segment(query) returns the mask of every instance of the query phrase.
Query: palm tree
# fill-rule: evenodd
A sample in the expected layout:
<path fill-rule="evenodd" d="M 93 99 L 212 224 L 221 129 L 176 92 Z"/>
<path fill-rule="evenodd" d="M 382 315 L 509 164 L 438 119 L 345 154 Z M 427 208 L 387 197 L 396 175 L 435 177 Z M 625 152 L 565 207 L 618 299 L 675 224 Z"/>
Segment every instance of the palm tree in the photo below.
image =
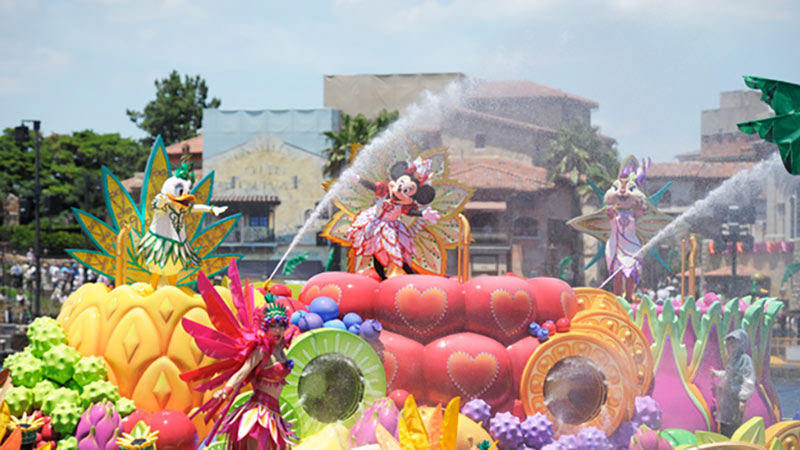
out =
<path fill-rule="evenodd" d="M 329 131 L 322 134 L 331 140 L 331 146 L 323 152 L 328 159 L 323 171 L 324 176 L 335 177 L 352 162 L 358 149 L 369 143 L 378 134 L 398 118 L 399 114 L 396 110 L 390 113 L 383 109 L 374 120 L 370 120 L 360 113 L 354 117 L 347 114 L 341 114 L 341 122 L 339 131 Z"/>
<path fill-rule="evenodd" d="M 552 141 L 548 149 L 547 162 L 550 180 L 566 174 L 575 186 L 578 197 L 582 199 L 592 189 L 585 179 L 587 178 L 601 186 L 609 186 L 616 177 L 619 169 L 618 153 L 614 142 L 599 136 L 598 127 L 591 127 L 582 123 L 572 127 L 562 126 L 556 139 Z"/>
<path fill-rule="evenodd" d="M 591 199 L 590 193 L 593 189 L 589 182 L 594 182 L 605 189 L 612 184 L 618 173 L 620 164 L 615 143 L 610 139 L 601 137 L 598 132 L 598 127 L 591 127 L 581 122 L 571 127 L 561 126 L 557 136 L 550 144 L 547 155 L 548 178 L 552 181 L 566 174 L 574 187 L 573 191 L 575 208 L 573 212 L 576 216 L 588 211 L 583 211 Z M 589 249 L 584 248 L 585 241 L 579 234 L 573 242 L 573 251 L 579 255 L 585 255 Z M 574 258 L 572 269 L 580 280 L 584 275 L 583 258 Z M 600 276 L 602 276 L 604 266 L 600 265 Z M 598 254 L 603 248 L 598 246 Z"/>

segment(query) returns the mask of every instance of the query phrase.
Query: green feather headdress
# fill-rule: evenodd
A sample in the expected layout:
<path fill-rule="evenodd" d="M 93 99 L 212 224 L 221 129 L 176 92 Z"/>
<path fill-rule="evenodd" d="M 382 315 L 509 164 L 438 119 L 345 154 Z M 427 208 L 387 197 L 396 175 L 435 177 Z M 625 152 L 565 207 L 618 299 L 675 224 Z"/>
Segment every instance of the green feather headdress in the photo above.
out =
<path fill-rule="evenodd" d="M 193 186 L 195 181 L 193 170 L 193 163 L 190 156 L 185 156 L 181 158 L 181 164 L 178 169 L 175 170 L 174 175 L 175 177 L 191 181 Z"/>
<path fill-rule="evenodd" d="M 271 323 L 274 321 L 281 321 L 285 323 L 288 321 L 286 313 L 286 308 L 282 305 L 275 302 L 274 295 L 269 292 L 266 297 L 267 305 L 264 311 L 264 319 L 267 323 Z"/>

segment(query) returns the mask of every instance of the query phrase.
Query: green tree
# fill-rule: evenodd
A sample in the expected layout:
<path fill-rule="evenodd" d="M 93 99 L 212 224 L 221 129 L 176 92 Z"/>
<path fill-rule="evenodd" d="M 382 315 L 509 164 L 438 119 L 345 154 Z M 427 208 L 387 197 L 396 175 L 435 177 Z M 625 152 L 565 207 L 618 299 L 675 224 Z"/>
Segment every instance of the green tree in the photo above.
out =
<path fill-rule="evenodd" d="M 40 149 L 40 181 L 42 192 L 42 205 L 41 212 L 43 216 L 59 217 L 62 222 L 72 221 L 70 207 L 79 207 L 102 218 L 105 211 L 101 180 L 101 166 L 106 165 L 121 179 L 129 178 L 138 170 L 143 170 L 148 149 L 135 140 L 121 137 L 117 134 L 99 134 L 88 130 L 66 135 L 55 134 L 42 138 Z M 33 196 L 34 170 L 33 133 L 30 140 L 19 145 L 15 140 L 13 129 L 6 129 L 0 137 L 0 156 L 7 170 L 0 171 L 0 194 L 3 198 L 10 192 L 22 198 Z M 48 204 L 57 207 L 51 211 L 47 209 Z"/>
<path fill-rule="evenodd" d="M 368 119 L 360 113 L 354 117 L 343 113 L 340 118 L 340 127 L 338 131 L 330 131 L 322 133 L 331 140 L 331 146 L 323 152 L 328 159 L 328 161 L 323 169 L 323 175 L 330 177 L 336 177 L 350 164 L 351 152 L 354 145 L 366 145 L 378 134 L 398 118 L 399 113 L 395 111 L 390 113 L 383 109 L 375 120 Z"/>
<path fill-rule="evenodd" d="M 126 113 L 132 122 L 150 135 L 142 141 L 148 146 L 152 144 L 157 136 L 161 135 L 166 145 L 170 145 L 197 135 L 202 123 L 203 108 L 218 108 L 221 104 L 221 99 L 213 98 L 208 102 L 208 90 L 205 80 L 198 75 L 191 77 L 186 75 L 182 81 L 178 72 L 173 70 L 168 77 L 154 82 L 156 89 L 156 98 L 146 105 L 143 112 L 127 109 Z"/>
<path fill-rule="evenodd" d="M 571 127 L 563 126 L 559 129 L 558 136 L 550 144 L 547 155 L 547 162 L 550 180 L 567 173 L 575 188 L 580 199 L 591 189 L 583 176 L 590 179 L 599 186 L 604 187 L 609 186 L 617 176 L 619 168 L 619 158 L 615 143 L 600 136 L 598 132 L 598 127 L 591 127 L 583 124 Z"/>

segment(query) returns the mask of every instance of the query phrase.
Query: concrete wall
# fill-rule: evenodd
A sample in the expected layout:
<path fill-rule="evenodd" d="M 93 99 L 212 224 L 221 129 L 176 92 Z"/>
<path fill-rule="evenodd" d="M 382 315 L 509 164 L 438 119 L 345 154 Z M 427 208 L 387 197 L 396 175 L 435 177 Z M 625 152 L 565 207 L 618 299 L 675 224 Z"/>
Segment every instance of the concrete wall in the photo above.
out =
<path fill-rule="evenodd" d="M 768 105 L 760 100 L 761 95 L 759 91 L 745 90 L 725 92 L 720 94 L 720 108 L 701 112 L 701 135 L 705 136 L 723 133 L 738 133 L 737 123 L 771 116 L 772 112 Z"/>
<path fill-rule="evenodd" d="M 458 143 L 451 146 L 466 156 L 485 156 L 496 154 L 510 157 L 517 159 L 522 155 L 527 156 L 532 164 L 545 167 L 546 149 L 550 141 L 555 137 L 555 133 L 533 129 L 526 129 L 489 119 L 478 118 L 467 114 L 454 113 L 445 115 L 442 122 L 442 140 L 445 145 L 450 146 L 448 142 L 453 143 L 455 139 Z M 477 134 L 482 134 L 485 138 L 485 148 L 476 148 L 475 143 Z"/>
<path fill-rule="evenodd" d="M 589 124 L 591 119 L 591 111 L 585 105 L 573 100 L 562 98 L 544 98 L 474 98 L 467 101 L 468 107 L 484 113 L 553 129 L 557 129 L 563 125 L 575 125 L 579 123 Z"/>
<path fill-rule="evenodd" d="M 370 118 L 375 118 L 383 108 L 390 112 L 396 110 L 401 111 L 411 104 L 417 102 L 424 91 L 439 92 L 451 83 L 466 78 L 463 73 L 426 73 L 422 74 L 401 74 L 329 75 L 324 75 L 324 107 L 338 109 L 347 114 L 353 116 L 360 113 Z"/>

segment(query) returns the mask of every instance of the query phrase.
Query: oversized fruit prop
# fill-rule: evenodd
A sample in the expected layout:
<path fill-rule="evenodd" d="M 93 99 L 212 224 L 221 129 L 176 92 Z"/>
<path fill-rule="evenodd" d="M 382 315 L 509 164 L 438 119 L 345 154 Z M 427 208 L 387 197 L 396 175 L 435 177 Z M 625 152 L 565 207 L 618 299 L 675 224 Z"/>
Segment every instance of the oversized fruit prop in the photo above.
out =
<path fill-rule="evenodd" d="M 181 318 L 185 317 L 206 325 L 210 325 L 202 297 L 188 294 L 175 287 L 164 287 L 154 291 L 149 285 L 140 283 L 132 286 L 124 285 L 109 291 L 102 284 L 85 284 L 67 300 L 58 319 L 66 331 L 68 342 L 82 354 L 102 357 L 112 386 L 104 381 L 92 381 L 84 386 L 81 398 L 87 402 L 103 399 L 117 401 L 120 395 L 133 400 L 137 407 L 153 412 L 164 409 L 176 410 L 188 413 L 203 402 L 203 394 L 195 391 L 178 377 L 180 373 L 208 364 L 212 361 L 202 353 L 180 324 Z M 230 301 L 230 292 L 224 288 L 217 288 L 223 298 Z M 86 381 L 94 376 L 79 372 L 82 381 Z M 263 297 L 256 293 L 257 301 L 263 302 Z"/>
<path fill-rule="evenodd" d="M 379 423 L 394 436 L 397 437 L 398 421 L 400 412 L 395 405 L 393 400 L 387 397 L 380 399 L 367 408 L 350 430 L 350 441 L 352 445 L 359 446 L 378 443 L 375 437 L 376 428 Z"/>
<path fill-rule="evenodd" d="M 293 370 L 286 379 L 288 384 L 283 388 L 280 399 L 281 409 L 284 418 L 294 425 L 293 431 L 301 438 L 315 434 L 324 428 L 327 423 L 339 421 L 349 429 L 370 405 L 387 394 L 385 373 L 379 357 L 367 342 L 349 332 L 331 328 L 323 328 L 305 332 L 295 339 L 287 353 L 287 357 L 295 362 Z"/>
<path fill-rule="evenodd" d="M 147 421 L 152 430 L 158 432 L 157 448 L 160 450 L 193 450 L 197 448 L 198 440 L 198 434 L 195 426 L 185 413 L 179 411 L 169 410 L 164 410 L 153 413 Z"/>
<path fill-rule="evenodd" d="M 120 427 L 120 418 L 112 403 L 106 401 L 95 404 L 86 411 L 81 418 L 76 431 L 76 437 L 78 441 L 78 450 L 116 450 L 118 447 L 116 441 L 121 432 Z"/>

